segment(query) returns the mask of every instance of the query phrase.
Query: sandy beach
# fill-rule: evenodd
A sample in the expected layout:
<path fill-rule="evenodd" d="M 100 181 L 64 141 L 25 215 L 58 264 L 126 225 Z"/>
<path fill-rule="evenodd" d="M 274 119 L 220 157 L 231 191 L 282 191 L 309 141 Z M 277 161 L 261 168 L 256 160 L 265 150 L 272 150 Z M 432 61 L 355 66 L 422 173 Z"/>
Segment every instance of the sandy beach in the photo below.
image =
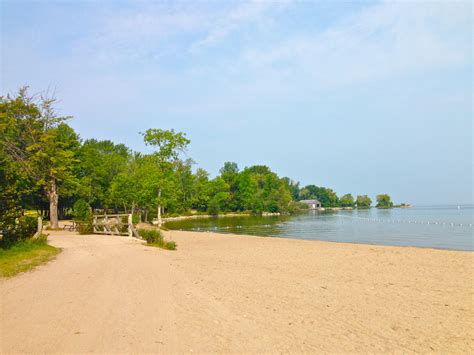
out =
<path fill-rule="evenodd" d="M 55 260 L 32 271 L 12 278 L 0 280 L 0 349 L 1 353 L 47 352 L 132 352 L 136 353 L 213 352 L 411 352 L 474 353 L 473 253 L 455 251 L 348 244 L 258 237 L 172 231 L 166 235 L 178 243 L 178 251 L 168 251 L 146 246 L 140 241 L 131 238 L 94 235 L 85 236 L 64 232 L 51 232 L 50 243 L 64 249 Z"/>

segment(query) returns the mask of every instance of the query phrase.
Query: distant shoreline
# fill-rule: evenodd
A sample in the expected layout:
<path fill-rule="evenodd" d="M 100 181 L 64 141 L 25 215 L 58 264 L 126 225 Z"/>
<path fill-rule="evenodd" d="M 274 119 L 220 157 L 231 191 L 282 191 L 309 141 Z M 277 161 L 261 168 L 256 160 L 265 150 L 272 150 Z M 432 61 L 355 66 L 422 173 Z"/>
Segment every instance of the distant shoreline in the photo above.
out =
<path fill-rule="evenodd" d="M 262 216 L 266 217 L 271 216 L 280 216 L 284 214 L 278 212 L 274 213 L 270 212 L 256 213 L 227 213 L 215 215 L 205 214 L 182 215 L 170 217 L 162 217 L 163 224 L 170 221 L 175 221 L 191 219 L 210 218 L 235 217 Z M 412 208 L 412 205 L 397 205 L 385 208 L 373 206 L 364 208 L 359 207 L 324 207 L 314 210 L 310 209 L 299 212 L 301 213 L 295 213 L 298 214 L 305 213 L 313 211 L 317 212 L 347 210 L 366 210 L 374 208 L 379 209 L 407 208 Z M 156 223 L 156 220 L 153 221 Z"/>
<path fill-rule="evenodd" d="M 171 217 L 166 217 L 162 218 L 162 222 L 164 223 L 172 221 L 176 221 L 192 219 L 209 218 L 235 217 L 243 217 L 262 216 L 266 217 L 271 216 L 278 216 L 282 215 L 279 213 L 275 213 L 265 212 L 261 214 L 243 213 L 233 213 L 214 215 L 208 215 L 210 214 L 202 215 L 197 214 L 195 215 L 186 215 Z"/>

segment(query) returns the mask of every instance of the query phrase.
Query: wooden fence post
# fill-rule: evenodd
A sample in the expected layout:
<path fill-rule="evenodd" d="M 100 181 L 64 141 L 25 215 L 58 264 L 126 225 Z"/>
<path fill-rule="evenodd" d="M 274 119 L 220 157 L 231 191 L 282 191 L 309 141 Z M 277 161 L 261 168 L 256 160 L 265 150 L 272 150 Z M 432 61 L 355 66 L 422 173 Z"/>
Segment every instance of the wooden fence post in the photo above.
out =
<path fill-rule="evenodd" d="M 133 233 L 132 232 L 132 226 L 133 228 L 132 222 L 133 224 L 132 214 L 129 214 L 128 217 L 128 233 L 129 237 L 132 237 Z"/>
<path fill-rule="evenodd" d="M 41 217 L 38 217 L 37 230 L 37 231 L 34 236 L 34 238 L 39 238 L 41 236 L 43 228 L 42 219 Z"/>
<path fill-rule="evenodd" d="M 93 221 L 93 232 L 97 232 L 98 231 L 97 220 L 97 216 L 94 216 Z"/>

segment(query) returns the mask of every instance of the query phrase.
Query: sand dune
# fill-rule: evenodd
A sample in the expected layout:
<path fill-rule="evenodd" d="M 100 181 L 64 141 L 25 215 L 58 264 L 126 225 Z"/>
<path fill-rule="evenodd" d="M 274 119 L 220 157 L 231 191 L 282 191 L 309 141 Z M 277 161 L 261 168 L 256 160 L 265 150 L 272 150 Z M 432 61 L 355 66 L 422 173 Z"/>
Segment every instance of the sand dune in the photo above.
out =
<path fill-rule="evenodd" d="M 177 241 L 179 250 L 172 252 L 145 246 L 139 241 L 122 237 L 100 236 L 82 236 L 64 232 L 53 232 L 50 238 L 52 244 L 62 247 L 63 251 L 56 260 L 33 271 L 8 280 L 0 280 L 0 348 L 1 352 L 259 352 L 441 352 L 474 352 L 473 253 L 424 249 L 371 246 L 205 233 L 168 232 L 168 237 Z"/>

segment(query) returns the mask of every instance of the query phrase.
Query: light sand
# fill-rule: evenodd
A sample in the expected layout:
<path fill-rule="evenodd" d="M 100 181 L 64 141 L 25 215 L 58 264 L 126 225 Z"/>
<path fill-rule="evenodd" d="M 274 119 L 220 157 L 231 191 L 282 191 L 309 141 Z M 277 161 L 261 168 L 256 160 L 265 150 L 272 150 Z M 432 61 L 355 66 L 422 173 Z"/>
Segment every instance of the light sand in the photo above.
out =
<path fill-rule="evenodd" d="M 0 352 L 7 352 L 350 352 L 474 352 L 473 253 L 424 249 L 370 246 L 205 233 L 172 232 L 167 235 L 178 242 L 178 250 L 173 252 L 144 246 L 138 241 L 123 237 L 101 236 L 83 236 L 62 232 L 52 232 L 51 243 L 64 249 L 57 259 L 28 273 L 9 279 L 0 280 Z"/>

